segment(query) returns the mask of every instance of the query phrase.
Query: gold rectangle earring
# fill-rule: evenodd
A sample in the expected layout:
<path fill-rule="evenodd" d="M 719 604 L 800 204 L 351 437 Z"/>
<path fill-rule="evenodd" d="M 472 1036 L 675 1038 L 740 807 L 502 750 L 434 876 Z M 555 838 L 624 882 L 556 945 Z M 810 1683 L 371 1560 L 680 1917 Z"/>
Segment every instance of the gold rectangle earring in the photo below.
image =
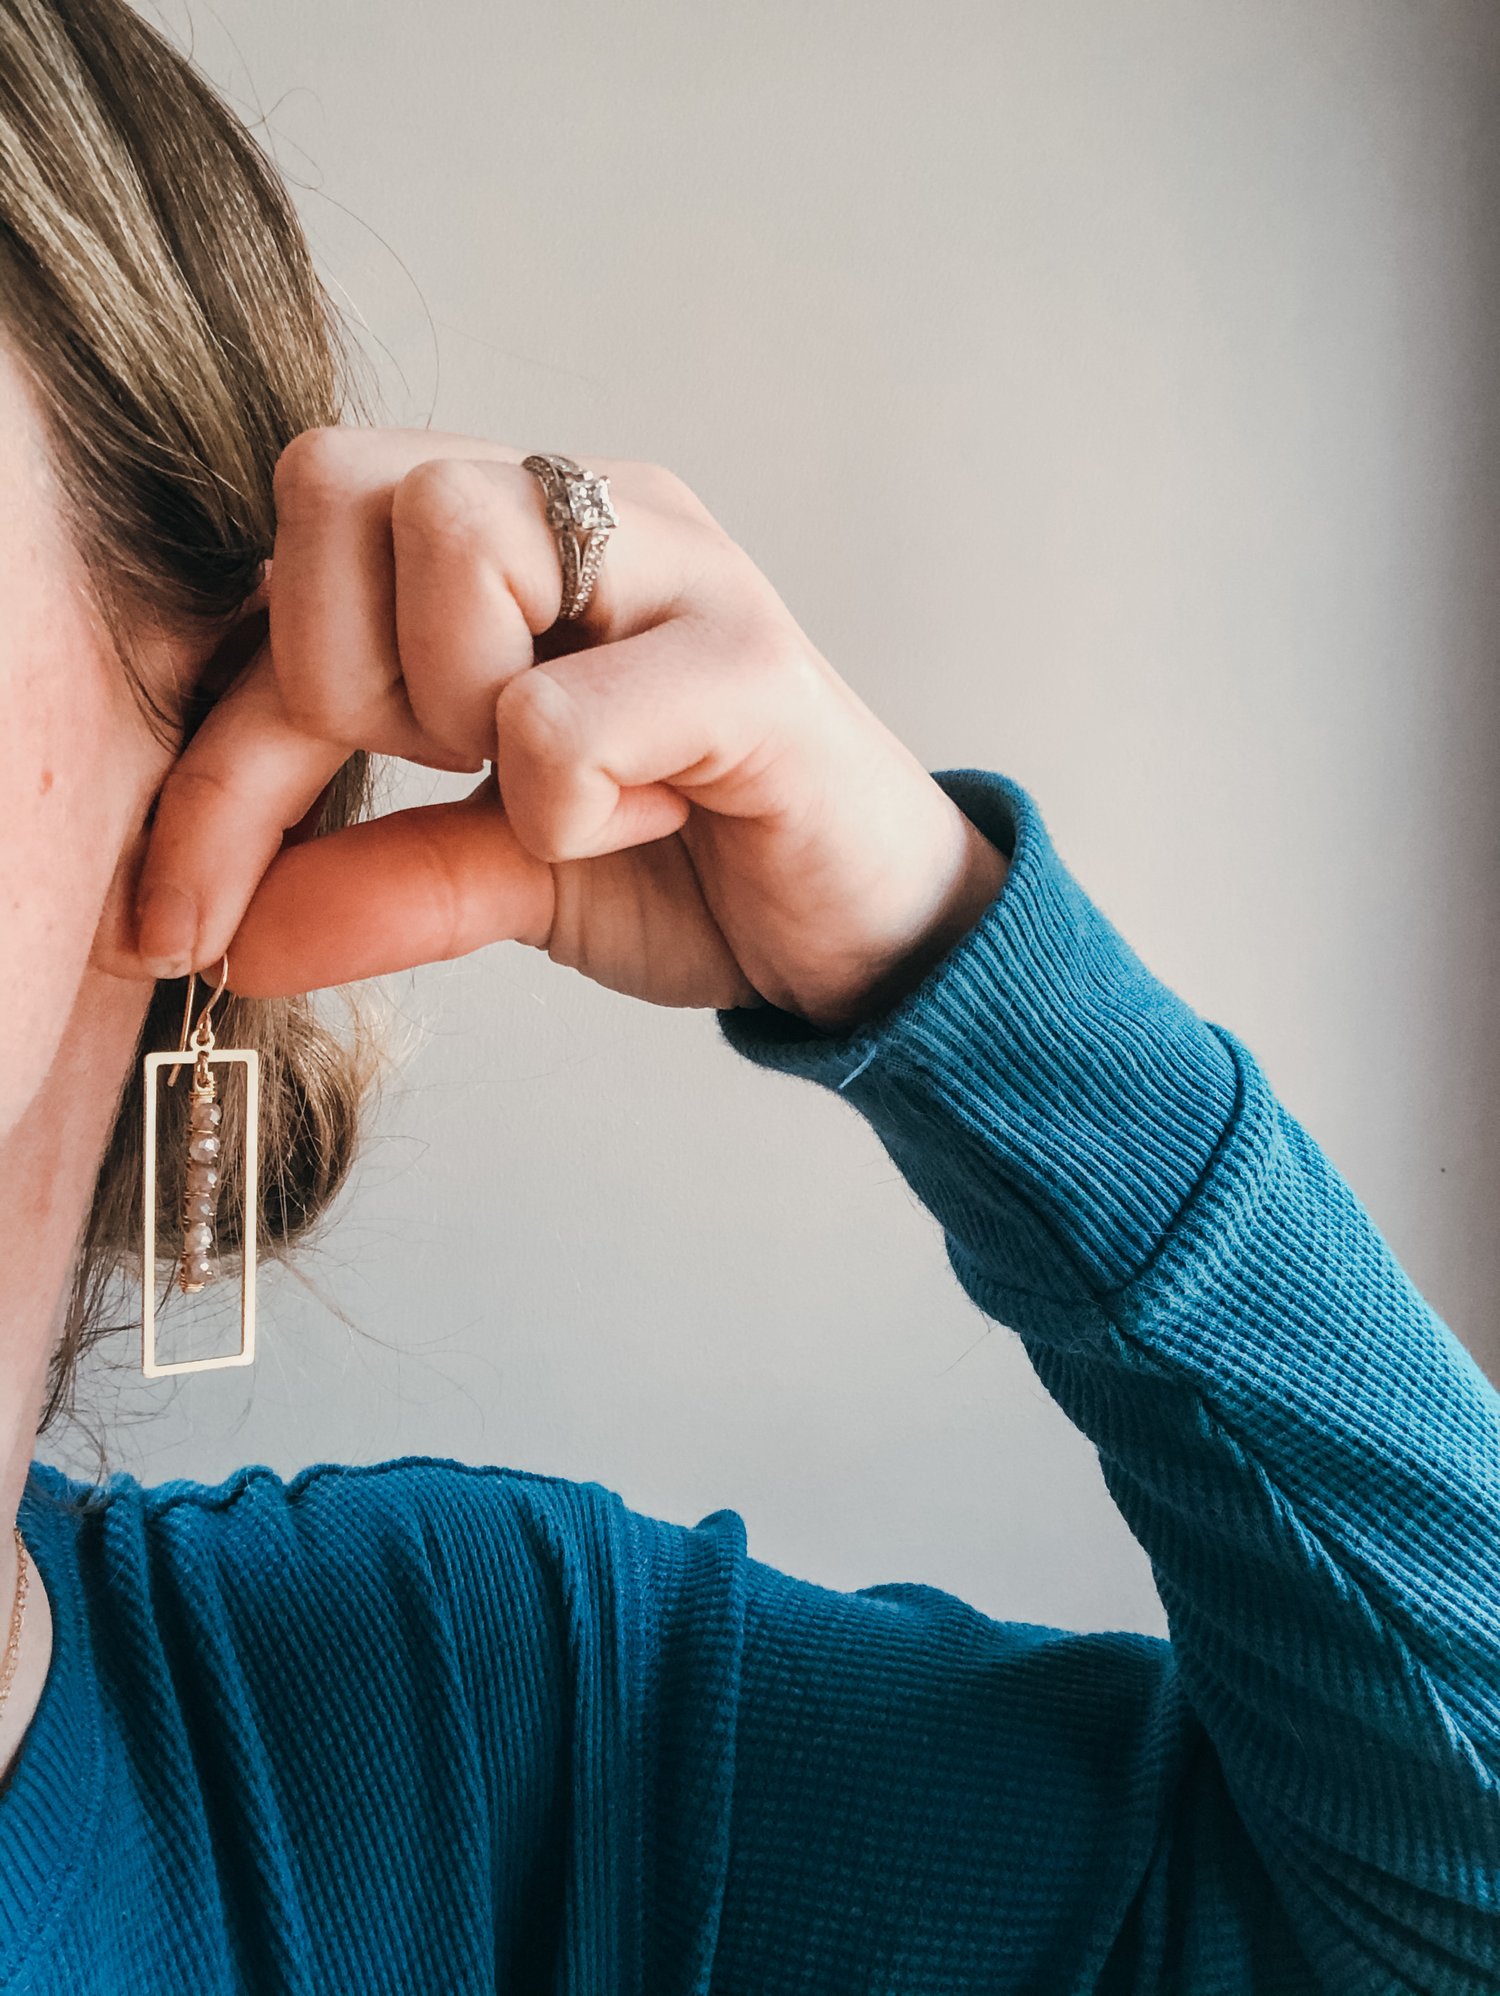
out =
<path fill-rule="evenodd" d="M 258 1201 L 259 1053 L 254 1049 L 220 1049 L 215 1042 L 210 1016 L 228 981 L 227 953 L 219 983 L 188 1036 L 196 974 L 190 971 L 181 1040 L 177 1052 L 153 1052 L 144 1057 L 144 1118 L 142 1297 L 142 1372 L 151 1378 L 253 1363 L 255 1352 L 255 1292 Z M 185 1177 L 186 1189 L 180 1220 L 180 1248 L 174 1280 L 183 1293 L 198 1293 L 212 1277 L 217 1196 L 222 1176 L 222 1111 L 212 1067 L 239 1063 L 245 1068 L 241 1310 L 240 1349 L 207 1359 L 162 1363 L 156 1357 L 157 1161 L 157 1075 L 162 1068 L 170 1068 L 167 1086 L 175 1086 L 179 1070 L 191 1061 L 193 1069 Z"/>

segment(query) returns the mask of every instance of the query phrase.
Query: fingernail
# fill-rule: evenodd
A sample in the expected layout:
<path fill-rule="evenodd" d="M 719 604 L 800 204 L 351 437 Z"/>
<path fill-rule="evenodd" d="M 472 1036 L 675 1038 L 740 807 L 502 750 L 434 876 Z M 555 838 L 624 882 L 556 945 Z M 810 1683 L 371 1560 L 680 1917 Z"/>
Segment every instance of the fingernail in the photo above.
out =
<path fill-rule="evenodd" d="M 163 883 L 151 888 L 138 906 L 138 951 L 148 971 L 159 979 L 186 975 L 192 967 L 191 959 L 197 936 L 197 909 L 192 899 L 178 887 Z"/>

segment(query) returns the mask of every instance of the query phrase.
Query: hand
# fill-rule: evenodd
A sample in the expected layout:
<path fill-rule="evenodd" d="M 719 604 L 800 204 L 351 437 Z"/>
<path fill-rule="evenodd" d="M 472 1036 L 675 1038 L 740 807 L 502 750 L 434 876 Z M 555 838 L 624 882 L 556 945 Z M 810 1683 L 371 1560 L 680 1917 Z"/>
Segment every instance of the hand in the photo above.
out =
<path fill-rule="evenodd" d="M 901 997 L 972 925 L 1004 884 L 1006 860 L 813 648 L 764 576 L 676 475 L 650 463 L 590 458 L 585 467 L 608 477 L 619 523 L 584 617 L 560 626 L 561 564 L 541 488 L 514 448 L 451 433 L 346 427 L 309 430 L 287 446 L 276 468 L 277 535 L 266 579 L 269 633 L 165 775 L 136 888 L 137 929 L 102 946 L 106 966 L 140 978 L 211 969 L 229 951 L 232 991 L 249 997 L 295 993 L 464 954 L 501 938 L 524 942 L 611 988 L 667 1006 L 723 1007 L 771 1001 L 829 1032 L 843 1030 Z M 395 812 L 315 840 L 295 840 L 339 766 L 357 748 L 484 777 L 463 801 Z"/>

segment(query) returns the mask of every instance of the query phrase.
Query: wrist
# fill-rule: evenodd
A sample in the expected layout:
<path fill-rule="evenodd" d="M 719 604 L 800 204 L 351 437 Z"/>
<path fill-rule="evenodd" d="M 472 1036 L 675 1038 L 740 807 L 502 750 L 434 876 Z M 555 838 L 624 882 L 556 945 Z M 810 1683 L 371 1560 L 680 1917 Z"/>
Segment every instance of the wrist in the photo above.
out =
<path fill-rule="evenodd" d="M 952 885 L 918 935 L 893 963 L 887 964 L 867 985 L 835 1006 L 802 1012 L 809 1024 L 828 1036 L 841 1036 L 881 1016 L 909 995 L 978 922 L 1005 886 L 1010 864 L 1005 855 L 969 820 L 964 817 L 965 838 L 961 862 Z"/>

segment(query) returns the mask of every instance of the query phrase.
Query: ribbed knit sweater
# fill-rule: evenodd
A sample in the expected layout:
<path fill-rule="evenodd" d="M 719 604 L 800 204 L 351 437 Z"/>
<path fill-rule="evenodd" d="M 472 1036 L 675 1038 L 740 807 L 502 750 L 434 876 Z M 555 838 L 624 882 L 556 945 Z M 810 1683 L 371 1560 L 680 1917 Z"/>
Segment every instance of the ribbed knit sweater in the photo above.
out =
<path fill-rule="evenodd" d="M 20 1521 L 55 1608 L 57 1648 L 39 1708 L 0 1803 L 0 1988 L 49 1996 L 573 1992 L 578 1996 L 962 1996 L 962 1991 L 1207 1996 L 1493 1996 L 1500 1988 L 1500 1397 L 1402 1269 L 1344 1179 L 1275 1097 L 1249 1049 L 1158 982 L 1064 866 L 1028 793 L 1003 775 L 956 769 L 937 780 L 1013 863 L 985 915 L 907 998 L 853 1032 L 828 1036 L 775 1007 L 718 1014 L 728 1045 L 764 1068 L 824 1085 L 864 1116 L 940 1229 L 952 1273 L 983 1312 L 1019 1335 L 1042 1384 L 1094 1445 L 1110 1492 L 1151 1561 L 1171 1640 L 995 1621 L 939 1589 L 903 1582 L 841 1593 L 758 1563 L 733 1509 L 685 1527 L 640 1514 L 599 1484 L 425 1457 L 145 1486 L 118 1472 L 98 1492 L 34 1464 Z"/>

